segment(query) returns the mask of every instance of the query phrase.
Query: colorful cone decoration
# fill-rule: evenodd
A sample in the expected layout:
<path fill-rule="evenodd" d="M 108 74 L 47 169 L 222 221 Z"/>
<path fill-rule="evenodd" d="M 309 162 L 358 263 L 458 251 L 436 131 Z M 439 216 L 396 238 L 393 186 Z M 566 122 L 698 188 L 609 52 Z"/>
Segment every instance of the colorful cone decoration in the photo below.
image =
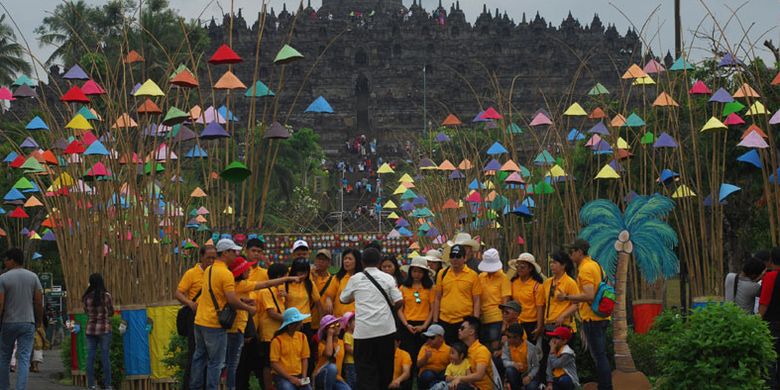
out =
<path fill-rule="evenodd" d="M 331 106 L 323 96 L 320 96 L 314 101 L 306 108 L 305 112 L 310 113 L 335 113 Z"/>
<path fill-rule="evenodd" d="M 302 54 L 292 47 L 286 44 L 280 49 L 280 50 L 277 54 L 274 60 L 274 64 L 286 64 L 305 57 Z"/>
<path fill-rule="evenodd" d="M 245 97 L 266 97 L 275 96 L 275 93 L 269 89 L 267 85 L 262 82 L 262 81 L 258 80 L 255 85 L 246 90 Z"/>
<path fill-rule="evenodd" d="M 279 139 L 281 140 L 290 138 L 290 132 L 288 129 L 278 122 L 274 122 L 266 131 L 263 137 L 265 139 Z"/>
<path fill-rule="evenodd" d="M 140 114 L 161 114 L 162 112 L 158 105 L 148 98 L 135 110 Z"/>
<path fill-rule="evenodd" d="M 246 85 L 242 82 L 229 70 L 222 75 L 218 81 L 214 84 L 213 88 L 225 90 L 230 89 L 247 89 Z"/>
<path fill-rule="evenodd" d="M 137 51 L 133 50 L 131 50 L 123 59 L 123 63 L 127 64 L 131 64 L 139 62 L 144 62 L 144 58 Z"/>
<path fill-rule="evenodd" d="M 209 60 L 208 62 L 212 64 L 232 64 L 239 63 L 243 61 L 241 57 L 226 44 L 222 44 L 215 52 Z"/>
<path fill-rule="evenodd" d="M 189 114 L 175 107 L 170 107 L 165 116 L 162 123 L 167 126 L 172 126 L 180 123 L 185 121 L 189 119 Z"/>
<path fill-rule="evenodd" d="M 242 163 L 238 161 L 232 161 L 225 170 L 220 173 L 220 177 L 227 181 L 231 183 L 239 183 L 243 181 L 251 175 L 251 171 Z"/>
<path fill-rule="evenodd" d="M 155 97 L 160 96 L 164 96 L 164 93 L 156 83 L 150 79 L 147 79 L 132 95 L 137 97 L 142 96 L 153 96 Z"/>
<path fill-rule="evenodd" d="M 199 86 L 199 83 L 196 78 L 189 69 L 185 68 L 174 75 L 170 80 L 171 84 L 181 87 L 188 88 L 195 88 Z"/>
<path fill-rule="evenodd" d="M 598 179 L 616 179 L 620 178 L 620 175 L 608 164 L 607 164 L 599 171 L 595 178 Z"/>
<path fill-rule="evenodd" d="M 696 195 L 690 188 L 683 184 L 683 185 L 679 186 L 671 196 L 674 199 L 697 196 Z"/>
<path fill-rule="evenodd" d="M 80 103 L 89 103 L 90 101 L 88 97 L 84 93 L 78 86 L 73 86 L 62 96 L 60 97 L 60 101 L 67 103 L 79 102 Z"/>
<path fill-rule="evenodd" d="M 62 77 L 63 79 L 70 80 L 86 80 L 90 78 L 83 69 L 77 64 L 74 64 Z"/>
<path fill-rule="evenodd" d="M 458 126 L 462 124 L 461 120 L 456 116 L 453 114 L 449 114 L 442 123 L 442 126 Z"/>
<path fill-rule="evenodd" d="M 562 114 L 565 116 L 587 116 L 587 113 L 582 107 L 579 103 L 575 102 Z"/>

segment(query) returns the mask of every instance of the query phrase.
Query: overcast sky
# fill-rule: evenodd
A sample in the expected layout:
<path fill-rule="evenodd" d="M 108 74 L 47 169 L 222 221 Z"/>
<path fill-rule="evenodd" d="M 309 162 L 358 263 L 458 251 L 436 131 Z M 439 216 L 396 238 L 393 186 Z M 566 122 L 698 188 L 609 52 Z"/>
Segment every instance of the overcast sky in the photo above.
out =
<path fill-rule="evenodd" d="M 557 26 L 567 15 L 569 11 L 585 25 L 591 21 L 594 13 L 598 13 L 604 24 L 615 24 L 622 35 L 632 23 L 640 31 L 645 26 L 641 34 L 656 54 L 663 54 L 674 48 L 674 31 L 673 0 L 534 0 L 461 0 L 460 4 L 470 22 L 474 21 L 481 11 L 484 3 L 493 13 L 497 7 L 519 23 L 524 11 L 530 19 L 538 11 L 547 20 Z M 765 39 L 772 39 L 776 46 L 780 45 L 780 0 L 682 0 L 682 12 L 685 46 L 690 49 L 690 58 L 697 59 L 709 55 L 707 43 L 701 40 L 694 40 L 692 31 L 703 21 L 702 29 L 709 32 L 713 27 L 713 17 L 709 17 L 702 1 L 708 6 L 718 24 L 725 24 L 734 10 L 740 9 L 737 14 L 742 26 L 734 19 L 725 27 L 726 38 L 732 46 L 738 45 L 745 35 L 743 29 L 748 31 L 746 41 L 755 43 L 755 54 L 767 59 L 772 57 L 762 44 Z M 39 46 L 33 31 L 41 21 L 61 0 L 0 0 L 20 27 L 24 36 L 29 42 L 36 57 L 46 60 L 53 48 Z M 188 18 L 195 18 L 202 14 L 203 21 L 230 8 L 230 0 L 169 0 L 172 7 Z M 249 23 L 255 21 L 248 15 L 256 15 L 262 0 L 235 0 L 234 9 L 242 8 Z M 421 0 L 426 10 L 430 11 L 438 5 L 438 0 Z M 267 0 L 279 13 L 285 0 Z M 289 10 L 297 9 L 298 1 L 286 1 Z M 455 0 L 442 0 L 443 5 L 448 9 Z M 737 55 L 744 58 L 749 46 L 743 44 L 743 51 Z M 92 4 L 102 4 L 106 0 L 86 0 Z M 321 0 L 312 0 L 312 6 L 319 7 Z M 411 0 L 403 0 L 406 6 L 411 5 Z"/>

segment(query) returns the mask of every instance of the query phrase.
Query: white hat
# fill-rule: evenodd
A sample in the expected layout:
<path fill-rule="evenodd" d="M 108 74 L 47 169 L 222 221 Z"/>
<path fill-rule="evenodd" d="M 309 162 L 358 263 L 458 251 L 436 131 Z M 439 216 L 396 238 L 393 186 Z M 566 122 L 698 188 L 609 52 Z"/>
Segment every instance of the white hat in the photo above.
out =
<path fill-rule="evenodd" d="M 509 261 L 509 267 L 514 270 L 517 271 L 517 266 L 519 262 L 526 262 L 530 264 L 537 272 L 537 273 L 541 274 L 541 268 L 539 264 L 535 261 L 535 257 L 531 254 L 526 252 L 521 254 L 520 254 L 518 258 Z"/>
<path fill-rule="evenodd" d="M 414 257 L 408 267 L 409 271 L 410 272 L 411 272 L 411 268 L 414 267 L 419 268 L 427 272 L 433 276 L 434 271 L 427 265 L 428 260 L 426 257 L 418 256 L 419 257 Z"/>
<path fill-rule="evenodd" d="M 491 248 L 484 252 L 482 260 L 478 265 L 479 271 L 491 273 L 496 272 L 502 269 L 502 264 L 497 249 Z"/>
<path fill-rule="evenodd" d="M 224 238 L 225 239 L 221 239 L 217 242 L 216 249 L 217 252 L 222 252 L 230 250 L 239 250 L 239 251 L 243 249 L 242 247 L 237 245 L 234 241 L 230 239 Z"/>
<path fill-rule="evenodd" d="M 431 249 L 426 252 L 424 257 L 425 257 L 427 261 L 438 262 L 443 262 L 441 250 L 435 249 Z"/>
<path fill-rule="evenodd" d="M 307 249 L 309 249 L 309 247 L 308 243 L 304 240 L 296 240 L 292 248 L 292 250 L 293 252 L 298 249 L 302 247 L 304 247 Z"/>
<path fill-rule="evenodd" d="M 477 241 L 473 239 L 469 233 L 458 233 L 452 241 L 447 242 L 448 246 L 451 247 L 455 245 L 459 245 L 468 246 L 475 250 L 480 250 L 480 245 Z"/>

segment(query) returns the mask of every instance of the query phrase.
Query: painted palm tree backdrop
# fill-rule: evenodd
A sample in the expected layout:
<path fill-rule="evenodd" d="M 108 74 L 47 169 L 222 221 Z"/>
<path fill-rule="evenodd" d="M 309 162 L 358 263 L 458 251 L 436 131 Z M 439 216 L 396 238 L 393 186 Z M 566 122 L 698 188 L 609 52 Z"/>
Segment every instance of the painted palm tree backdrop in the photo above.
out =
<path fill-rule="evenodd" d="M 626 291 L 629 261 L 633 257 L 640 275 L 645 281 L 652 283 L 661 277 L 669 278 L 679 274 L 679 260 L 675 252 L 678 241 L 677 234 L 665 220 L 672 211 L 675 205 L 671 199 L 659 194 L 647 196 L 637 196 L 629 202 L 624 213 L 614 202 L 601 199 L 592 201 L 584 205 L 580 212 L 580 221 L 583 227 L 579 236 L 591 244 L 590 255 L 601 264 L 610 279 L 615 281 L 617 304 L 613 318 L 613 334 L 615 349 L 615 360 L 618 370 L 625 372 L 632 372 L 636 371 L 627 340 Z"/>

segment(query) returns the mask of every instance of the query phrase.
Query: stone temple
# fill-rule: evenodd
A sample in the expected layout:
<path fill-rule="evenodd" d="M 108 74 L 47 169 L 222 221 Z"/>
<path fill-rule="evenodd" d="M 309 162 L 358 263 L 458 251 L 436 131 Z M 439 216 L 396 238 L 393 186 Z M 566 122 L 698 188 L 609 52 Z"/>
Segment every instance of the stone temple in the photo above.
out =
<path fill-rule="evenodd" d="M 302 6 L 296 11 L 267 12 L 263 32 L 259 32 L 260 20 L 249 25 L 239 10 L 232 24 L 232 47 L 246 60 L 233 69 L 237 76 L 248 85 L 253 81 L 257 37 L 262 33 L 258 77 L 277 93 L 279 101 L 277 120 L 295 127 L 312 125 L 321 135 L 322 144 L 330 157 L 341 155 L 346 140 L 365 134 L 369 139 L 377 138 L 383 146 L 435 128 L 448 113 L 453 113 L 466 123 L 481 110 L 496 104 L 499 94 L 506 98 L 514 80 L 514 91 L 511 96 L 513 114 L 527 117 L 550 104 L 557 108 L 560 99 L 572 93 L 577 99 L 599 81 L 612 90 L 620 73 L 641 56 L 641 42 L 633 30 L 621 35 L 614 26 L 605 26 L 596 14 L 587 26 L 569 15 L 557 28 L 538 14 L 531 18 L 488 10 L 486 6 L 472 25 L 457 2 L 446 8 L 440 4 L 435 10 L 426 10 L 416 1 L 407 9 L 400 0 L 324 0 L 320 9 Z M 286 66 L 280 89 L 280 66 L 272 65 L 275 55 L 285 42 L 300 51 L 306 58 Z M 220 26 L 213 18 L 207 28 L 214 49 L 229 40 L 230 18 L 225 16 Z M 304 113 L 305 108 L 319 96 L 324 96 L 335 111 L 333 115 Z M 248 99 L 238 99 L 236 112 L 248 112 Z M 270 120 L 271 106 L 266 116 L 263 120 Z"/>

